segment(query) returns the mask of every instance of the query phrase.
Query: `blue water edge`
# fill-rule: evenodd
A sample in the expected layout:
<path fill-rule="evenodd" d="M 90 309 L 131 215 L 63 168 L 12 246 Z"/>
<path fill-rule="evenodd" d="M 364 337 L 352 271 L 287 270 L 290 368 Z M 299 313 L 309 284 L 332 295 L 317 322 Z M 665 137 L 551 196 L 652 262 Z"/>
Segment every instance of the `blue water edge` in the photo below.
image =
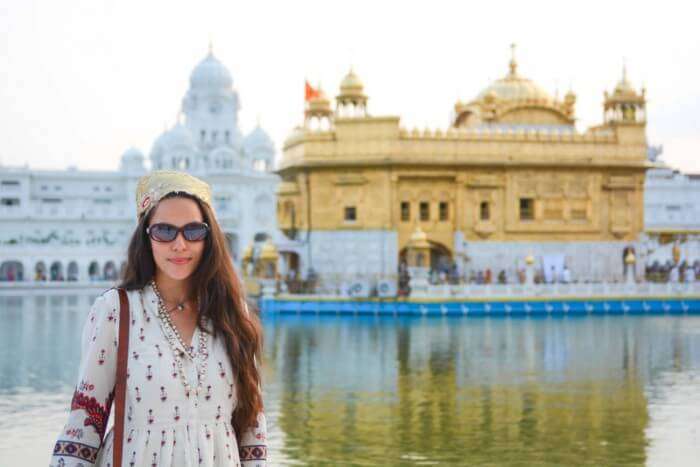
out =
<path fill-rule="evenodd" d="M 700 298 L 669 298 L 632 299 L 544 300 L 510 301 L 497 300 L 489 301 L 449 301 L 427 300 L 423 301 L 368 299 L 362 300 L 354 299 L 322 300 L 300 299 L 276 299 L 264 298 L 260 300 L 259 305 L 262 313 L 299 314 L 324 314 L 341 315 L 345 314 L 394 315 L 441 315 L 464 316 L 472 315 L 481 316 L 488 315 L 497 316 L 552 314 L 560 315 L 575 314 L 603 315 L 608 314 L 647 314 L 651 315 L 668 314 L 700 314 Z"/>

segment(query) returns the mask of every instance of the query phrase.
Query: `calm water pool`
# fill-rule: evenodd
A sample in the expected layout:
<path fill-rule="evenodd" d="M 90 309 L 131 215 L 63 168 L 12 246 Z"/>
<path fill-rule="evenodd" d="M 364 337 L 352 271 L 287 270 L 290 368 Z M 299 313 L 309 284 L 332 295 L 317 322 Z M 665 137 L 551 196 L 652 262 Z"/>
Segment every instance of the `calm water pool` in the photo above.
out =
<path fill-rule="evenodd" d="M 513 318 L 444 318 L 306 317 L 273 315 L 265 317 L 265 386 L 271 465 L 693 465 L 700 459 L 700 316 L 633 316 Z M 0 297 L 0 466 L 47 465 L 54 440 L 65 421 L 79 362 L 79 338 L 91 297 Z"/>

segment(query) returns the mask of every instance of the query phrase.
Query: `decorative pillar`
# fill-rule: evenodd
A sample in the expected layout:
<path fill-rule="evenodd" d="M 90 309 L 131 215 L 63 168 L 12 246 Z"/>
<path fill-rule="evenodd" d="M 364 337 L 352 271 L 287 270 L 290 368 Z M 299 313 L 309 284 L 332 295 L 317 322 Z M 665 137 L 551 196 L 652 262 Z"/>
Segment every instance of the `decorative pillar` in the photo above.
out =
<path fill-rule="evenodd" d="M 426 296 L 428 292 L 428 278 L 430 267 L 430 252 L 431 248 L 426 235 L 419 226 L 418 226 L 412 235 L 407 246 L 407 252 L 406 252 L 408 268 L 410 277 L 409 284 L 411 292 L 411 296 Z"/>

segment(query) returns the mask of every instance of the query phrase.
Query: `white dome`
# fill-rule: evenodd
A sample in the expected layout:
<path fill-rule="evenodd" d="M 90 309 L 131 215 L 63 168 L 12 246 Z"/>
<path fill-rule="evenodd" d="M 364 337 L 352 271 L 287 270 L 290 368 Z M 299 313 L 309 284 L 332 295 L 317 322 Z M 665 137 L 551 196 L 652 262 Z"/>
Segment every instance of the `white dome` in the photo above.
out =
<path fill-rule="evenodd" d="M 123 153 L 121 157 L 122 161 L 143 161 L 144 157 L 143 153 L 138 149 L 134 147 L 130 147 Z"/>
<path fill-rule="evenodd" d="M 136 172 L 140 172 L 145 170 L 144 163 L 144 156 L 142 152 L 136 148 L 130 147 L 125 151 L 121 157 L 120 165 L 121 171 Z"/>
<path fill-rule="evenodd" d="M 228 69 L 210 52 L 193 70 L 190 77 L 190 83 L 191 87 L 196 88 L 229 89 L 232 87 L 233 83 L 232 77 Z"/>
<path fill-rule="evenodd" d="M 250 151 L 261 150 L 266 150 L 274 152 L 274 143 L 268 133 L 258 125 L 257 125 L 255 129 L 250 133 L 246 136 L 243 143 L 245 148 Z"/>
<path fill-rule="evenodd" d="M 167 150 L 178 147 L 194 148 L 194 144 L 192 136 L 187 128 L 179 122 L 171 129 L 166 131 L 160 135 L 154 144 L 154 147 L 161 147 Z"/>

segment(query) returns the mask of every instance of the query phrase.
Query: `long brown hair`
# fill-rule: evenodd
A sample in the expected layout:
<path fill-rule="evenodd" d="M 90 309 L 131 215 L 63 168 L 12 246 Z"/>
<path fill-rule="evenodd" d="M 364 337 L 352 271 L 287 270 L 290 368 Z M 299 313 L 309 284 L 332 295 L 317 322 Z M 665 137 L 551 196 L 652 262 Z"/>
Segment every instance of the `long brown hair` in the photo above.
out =
<path fill-rule="evenodd" d="M 210 207 L 195 197 L 184 193 L 171 193 L 163 198 L 181 197 L 191 199 L 197 203 L 204 220 L 210 227 L 210 232 L 206 239 L 201 259 L 190 278 L 192 290 L 198 299 L 198 326 L 201 331 L 206 331 L 203 326 L 204 318 L 208 317 L 212 321 L 215 336 L 223 337 L 233 370 L 237 401 L 231 422 L 239 440 L 244 431 L 255 426 L 258 413 L 262 411 L 261 376 L 256 362 L 260 362 L 263 340 L 260 322 L 256 314 L 247 312 L 243 287 L 233 267 L 225 237 Z M 125 271 L 120 287 L 130 290 L 143 289 L 155 277 L 155 265 L 150 240 L 145 231 L 157 206 L 140 218 L 129 244 Z"/>

